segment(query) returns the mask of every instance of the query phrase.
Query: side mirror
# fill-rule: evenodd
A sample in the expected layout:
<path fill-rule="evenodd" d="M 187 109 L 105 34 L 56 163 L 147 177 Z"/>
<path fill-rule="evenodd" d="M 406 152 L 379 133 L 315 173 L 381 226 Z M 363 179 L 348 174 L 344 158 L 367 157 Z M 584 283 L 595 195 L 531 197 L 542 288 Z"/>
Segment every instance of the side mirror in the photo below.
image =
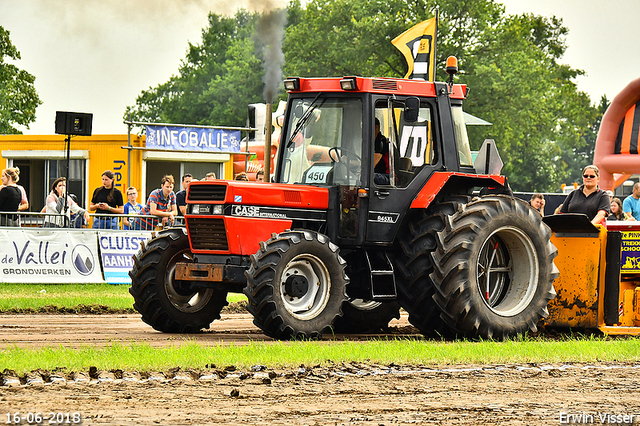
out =
<path fill-rule="evenodd" d="M 405 104 L 404 117 L 404 121 L 410 123 L 415 122 L 418 120 L 420 105 L 420 100 L 416 97 L 410 97 L 406 99 Z"/>

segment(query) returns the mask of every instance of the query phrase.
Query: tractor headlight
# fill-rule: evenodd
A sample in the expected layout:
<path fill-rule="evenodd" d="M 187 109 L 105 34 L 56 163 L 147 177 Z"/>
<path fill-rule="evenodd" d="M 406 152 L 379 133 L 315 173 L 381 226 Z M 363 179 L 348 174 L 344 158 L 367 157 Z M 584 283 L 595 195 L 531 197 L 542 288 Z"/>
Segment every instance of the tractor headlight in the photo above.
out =
<path fill-rule="evenodd" d="M 193 205 L 192 210 L 192 214 L 206 214 L 210 213 L 211 207 L 210 205 Z"/>
<path fill-rule="evenodd" d="M 213 208 L 212 214 L 217 215 L 222 215 L 224 210 L 223 209 L 224 206 L 222 205 L 216 204 L 218 205 L 214 205 Z"/>

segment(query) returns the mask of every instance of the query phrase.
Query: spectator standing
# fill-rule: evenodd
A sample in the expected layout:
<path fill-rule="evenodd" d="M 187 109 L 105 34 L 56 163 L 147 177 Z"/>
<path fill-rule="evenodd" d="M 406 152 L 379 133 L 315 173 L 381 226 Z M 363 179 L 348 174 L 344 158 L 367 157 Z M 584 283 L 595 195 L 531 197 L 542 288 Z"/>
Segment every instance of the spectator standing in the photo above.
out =
<path fill-rule="evenodd" d="M 216 180 L 216 174 L 214 172 L 210 172 L 206 174 L 205 177 L 204 181 L 212 181 Z"/>
<path fill-rule="evenodd" d="M 124 206 L 124 215 L 139 215 L 143 208 L 142 204 L 137 202 L 138 193 L 136 187 L 129 187 L 126 192 L 128 201 Z M 123 230 L 130 230 L 130 222 L 128 217 L 123 217 Z"/>
<path fill-rule="evenodd" d="M 259 170 L 256 174 L 256 181 L 259 182 L 264 182 L 264 170 Z"/>
<path fill-rule="evenodd" d="M 173 191 L 174 185 L 174 179 L 172 175 L 165 175 L 161 182 L 161 187 L 151 192 L 144 207 L 139 214 L 142 215 L 152 215 L 161 217 L 163 226 L 168 223 L 173 224 L 177 211 L 175 195 Z M 130 221 L 131 229 L 138 230 L 153 230 L 157 224 L 158 219 L 140 216 Z"/>
<path fill-rule="evenodd" d="M 93 194 L 89 208 L 90 210 L 94 210 L 98 214 L 123 214 L 124 210 L 123 206 L 124 204 L 122 194 L 114 185 L 114 180 L 115 176 L 111 170 L 106 170 L 102 175 L 103 186 L 96 189 Z M 119 221 L 117 217 L 95 216 L 92 228 L 97 229 L 119 229 Z"/>
<path fill-rule="evenodd" d="M 22 198 L 21 191 L 17 188 L 17 183 L 19 180 L 19 168 L 7 168 L 2 171 L 2 189 L 0 189 L 0 212 L 17 212 Z M 17 218 L 18 219 L 17 215 L 7 214 L 0 214 L 0 226 L 18 226 Z"/>
<path fill-rule="evenodd" d="M 188 187 L 193 178 L 191 174 L 188 173 L 182 176 L 182 189 L 175 194 L 176 198 L 176 202 L 179 216 L 184 216 L 186 212 L 186 195 Z"/>
<path fill-rule="evenodd" d="M 633 193 L 629 196 L 624 199 L 623 206 L 623 211 L 629 214 L 636 220 L 640 220 L 640 182 L 636 182 L 633 187 Z"/>
<path fill-rule="evenodd" d="M 69 223 L 71 223 L 70 211 L 89 221 L 89 215 L 87 211 L 79 206 L 70 196 L 66 195 L 66 178 L 60 177 L 53 182 L 51 193 L 47 196 L 45 210 L 48 214 L 45 218 L 44 227 L 55 227 L 59 228 L 65 226 L 65 216 L 69 219 Z M 65 195 L 67 204 L 65 207 Z"/>

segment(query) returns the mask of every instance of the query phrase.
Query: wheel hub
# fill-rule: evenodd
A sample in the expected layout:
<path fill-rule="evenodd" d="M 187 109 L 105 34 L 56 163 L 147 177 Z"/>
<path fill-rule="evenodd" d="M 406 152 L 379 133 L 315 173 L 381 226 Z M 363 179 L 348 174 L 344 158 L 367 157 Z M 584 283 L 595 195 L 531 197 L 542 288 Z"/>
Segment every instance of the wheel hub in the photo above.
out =
<path fill-rule="evenodd" d="M 287 278 L 284 285 L 286 293 L 291 296 L 298 298 L 304 296 L 308 292 L 309 284 L 305 276 L 297 275 L 292 275 Z"/>
<path fill-rule="evenodd" d="M 295 257 L 286 265 L 280 280 L 280 292 L 285 309 L 296 318 L 304 320 L 315 318 L 325 307 L 330 295 L 331 283 L 328 270 L 322 261 L 316 256 L 309 254 L 303 254 Z"/>
<path fill-rule="evenodd" d="M 495 313 L 504 316 L 514 316 L 520 313 L 527 307 L 534 296 L 538 280 L 537 255 L 531 239 L 520 229 L 506 226 L 498 229 L 486 240 L 481 250 L 476 264 L 477 280 L 477 285 L 485 303 Z"/>

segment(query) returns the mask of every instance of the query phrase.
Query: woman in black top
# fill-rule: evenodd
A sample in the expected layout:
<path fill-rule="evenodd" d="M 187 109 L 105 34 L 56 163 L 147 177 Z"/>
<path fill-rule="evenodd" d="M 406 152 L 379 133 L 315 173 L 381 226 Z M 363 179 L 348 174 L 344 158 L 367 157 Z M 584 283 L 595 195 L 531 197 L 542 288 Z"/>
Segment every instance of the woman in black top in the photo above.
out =
<path fill-rule="evenodd" d="M 103 186 L 96 189 L 93 194 L 89 208 L 89 210 L 94 210 L 98 214 L 124 214 L 124 205 L 122 193 L 114 185 L 115 175 L 110 169 L 102 173 Z M 117 217 L 112 217 L 98 216 L 94 218 L 92 229 L 119 229 L 119 221 Z"/>
<path fill-rule="evenodd" d="M 585 213 L 594 225 L 605 223 L 605 219 L 610 213 L 610 199 L 606 192 L 602 190 L 598 187 L 599 179 L 599 169 L 594 165 L 588 165 L 583 170 L 583 184 L 569 194 L 565 200 L 560 210 L 560 213 Z"/>
<path fill-rule="evenodd" d="M 20 190 L 16 185 L 19 179 L 19 168 L 7 168 L 2 171 L 2 188 L 0 191 L 0 212 L 17 212 L 22 199 L 22 195 Z M 17 226 L 17 215 L 1 214 L 0 217 L 0 225 L 5 226 Z"/>

